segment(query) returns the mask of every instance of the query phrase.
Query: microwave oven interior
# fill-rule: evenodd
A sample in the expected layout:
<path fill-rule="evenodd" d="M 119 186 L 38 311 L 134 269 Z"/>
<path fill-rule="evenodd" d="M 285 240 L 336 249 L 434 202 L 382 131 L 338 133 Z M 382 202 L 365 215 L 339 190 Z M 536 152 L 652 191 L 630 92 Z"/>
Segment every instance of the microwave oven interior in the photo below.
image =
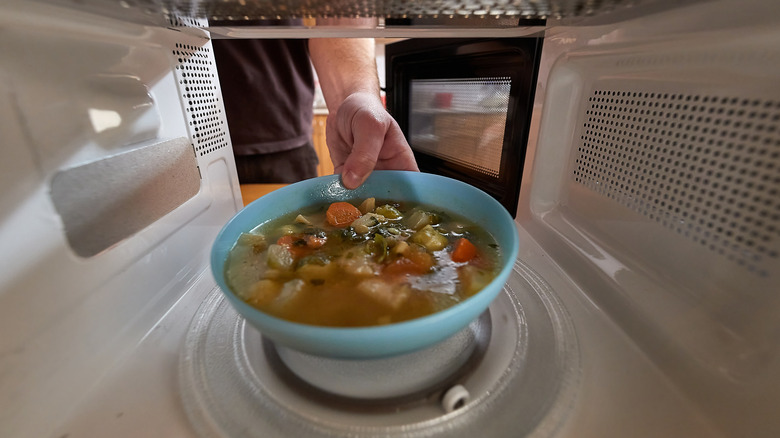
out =
<path fill-rule="evenodd" d="M 233 0 L 6 0 L 0 6 L 0 132 L 2 136 L 0 211 L 0 436 L 11 437 L 417 437 L 774 437 L 780 434 L 780 134 L 780 8 L 763 0 L 529 0 L 360 2 Z M 375 365 L 306 360 L 312 381 L 299 378 L 283 352 L 246 325 L 226 302 L 211 273 L 208 254 L 219 230 L 243 206 L 219 84 L 231 79 L 220 74 L 210 44 L 216 38 L 316 38 L 369 37 L 382 41 L 409 40 L 385 46 L 385 62 L 401 68 L 388 83 L 389 105 L 424 164 L 493 192 L 514 215 L 522 249 L 501 295 L 464 335 L 471 349 L 456 372 L 421 391 L 385 400 L 329 394 L 313 387 L 316 380 L 396 384 L 401 370 L 416 378 L 436 356 Z M 436 126 L 470 125 L 462 135 L 486 140 L 496 155 L 461 157 Z M 504 58 L 511 68 L 474 58 L 467 51 L 491 46 L 523 58 Z M 501 115 L 452 122 L 463 106 Z"/>

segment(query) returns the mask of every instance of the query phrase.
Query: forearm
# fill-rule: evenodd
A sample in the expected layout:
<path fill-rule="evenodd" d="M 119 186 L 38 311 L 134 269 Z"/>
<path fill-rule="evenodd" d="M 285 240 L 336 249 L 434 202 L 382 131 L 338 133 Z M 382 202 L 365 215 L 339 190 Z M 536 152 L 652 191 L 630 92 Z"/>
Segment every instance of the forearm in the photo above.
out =
<path fill-rule="evenodd" d="M 316 38 L 309 40 L 309 49 L 312 62 L 316 70 L 326 103 L 330 112 L 335 113 L 343 101 L 352 94 L 359 92 L 367 92 L 379 97 L 379 83 L 375 58 L 375 47 L 373 39 L 359 38 L 342 38 L 334 39 Z"/>

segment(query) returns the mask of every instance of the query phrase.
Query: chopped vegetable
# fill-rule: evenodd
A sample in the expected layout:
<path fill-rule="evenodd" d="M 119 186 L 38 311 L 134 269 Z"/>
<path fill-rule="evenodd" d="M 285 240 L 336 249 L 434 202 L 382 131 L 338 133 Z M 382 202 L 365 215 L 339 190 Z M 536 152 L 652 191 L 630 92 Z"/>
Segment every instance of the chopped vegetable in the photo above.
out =
<path fill-rule="evenodd" d="M 467 296 L 470 296 L 478 292 L 486 286 L 493 280 L 494 276 L 492 272 L 469 265 L 465 265 L 458 268 L 458 275 L 460 283 L 463 285 L 464 289 L 463 293 Z"/>
<path fill-rule="evenodd" d="M 337 272 L 338 268 L 335 263 L 327 263 L 322 265 L 315 263 L 308 263 L 299 267 L 295 272 L 296 276 L 307 281 L 330 278 Z"/>
<path fill-rule="evenodd" d="M 430 271 L 434 264 L 433 256 L 417 245 L 409 245 L 405 253 L 402 257 L 397 258 L 385 266 L 383 273 L 390 275 L 421 275 Z"/>
<path fill-rule="evenodd" d="M 377 233 L 374 237 L 373 241 L 369 241 L 366 246 L 367 250 L 371 255 L 375 257 L 375 261 L 378 263 L 382 263 L 387 255 L 388 251 L 388 245 L 387 241 L 381 234 Z"/>
<path fill-rule="evenodd" d="M 261 234 L 247 233 L 242 233 L 239 237 L 237 243 L 239 245 L 244 245 L 252 247 L 253 252 L 257 254 L 263 251 L 267 246 L 267 244 L 265 236 Z"/>
<path fill-rule="evenodd" d="M 356 233 L 361 234 L 365 234 L 369 232 L 371 228 L 376 226 L 385 221 L 385 219 L 383 216 L 373 213 L 367 213 L 354 221 L 349 225 L 354 229 Z"/>
<path fill-rule="evenodd" d="M 299 234 L 288 234 L 279 238 L 276 243 L 288 249 L 295 260 L 311 253 L 313 248 L 309 247 L 306 236 Z"/>
<path fill-rule="evenodd" d="M 329 207 L 326 213 L 327 222 L 331 225 L 337 227 L 344 227 L 350 224 L 360 217 L 361 215 L 360 211 L 350 203 L 346 202 L 334 202 Z"/>
<path fill-rule="evenodd" d="M 368 198 L 362 202 L 358 209 L 363 214 L 370 213 L 368 212 L 373 212 L 375 208 L 375 198 L 371 197 L 372 198 Z"/>
<path fill-rule="evenodd" d="M 372 278 L 361 281 L 357 286 L 357 290 L 368 296 L 377 302 L 394 310 L 396 310 L 409 298 L 411 291 L 409 287 L 405 285 L 397 286 L 380 279 Z"/>
<path fill-rule="evenodd" d="M 477 249 L 468 239 L 464 238 L 460 238 L 456 242 L 451 255 L 451 259 L 455 262 L 459 263 L 463 263 L 467 262 L 472 259 L 477 255 Z"/>
<path fill-rule="evenodd" d="M 287 248 L 295 259 L 299 259 L 312 253 L 316 249 L 320 248 L 326 243 L 327 239 L 316 234 L 303 234 L 297 233 L 295 234 L 289 234 L 281 236 L 277 241 L 276 244 Z"/>
<path fill-rule="evenodd" d="M 375 212 L 389 219 L 398 219 L 402 217 L 402 214 L 394 207 L 386 203 L 385 205 L 378 207 Z"/>
<path fill-rule="evenodd" d="M 430 251 L 437 251 L 443 249 L 447 246 L 448 242 L 447 238 L 436 230 L 431 225 L 427 225 L 412 235 L 409 240 L 414 243 L 417 243 L 423 246 Z"/>
<path fill-rule="evenodd" d="M 296 278 L 284 283 L 279 293 L 270 305 L 278 311 L 282 311 L 287 307 L 292 305 L 302 297 L 302 291 L 305 286 L 305 282 L 301 279 Z"/>
<path fill-rule="evenodd" d="M 379 265 L 373 262 L 371 255 L 362 250 L 353 249 L 346 252 L 337 262 L 344 272 L 351 275 L 362 276 L 371 276 L 376 275 L 379 271 Z"/>
<path fill-rule="evenodd" d="M 293 256 L 287 247 L 277 244 L 273 244 L 268 246 L 268 259 L 267 263 L 269 267 L 282 270 L 289 270 L 293 267 L 294 261 Z"/>
<path fill-rule="evenodd" d="M 312 225 L 312 224 L 309 219 L 304 216 L 300 214 L 295 218 L 295 222 L 298 223 L 308 225 Z"/>
<path fill-rule="evenodd" d="M 269 267 L 263 274 L 263 279 L 267 279 L 276 280 L 284 278 L 288 273 L 287 271 Z"/>
<path fill-rule="evenodd" d="M 308 206 L 258 226 L 238 238 L 228 257 L 225 268 L 225 277 L 230 288 L 250 305 L 279 318 L 308 324 L 346 327 L 393 323 L 427 315 L 446 308 L 478 292 L 496 276 L 501 252 L 487 231 L 468 219 L 455 213 L 433 210 L 434 206 L 411 202 L 368 198 Z"/>
<path fill-rule="evenodd" d="M 399 241 L 392 249 L 392 253 L 402 255 L 406 253 L 406 252 L 409 248 L 409 244 L 405 241 Z"/>
<path fill-rule="evenodd" d="M 258 306 L 265 306 L 274 300 L 279 294 L 283 285 L 277 281 L 267 279 L 263 279 L 254 284 L 249 290 L 249 296 L 244 299 L 250 304 Z"/>
<path fill-rule="evenodd" d="M 439 220 L 438 216 L 433 213 L 426 212 L 421 210 L 416 210 L 413 214 L 406 219 L 406 224 L 414 230 L 419 230 L 427 225 L 437 224 Z"/>
<path fill-rule="evenodd" d="M 332 241 L 341 243 L 350 242 L 361 242 L 365 240 L 364 236 L 360 235 L 351 227 L 347 227 L 345 228 L 338 228 L 332 231 L 328 234 L 328 238 Z"/>
<path fill-rule="evenodd" d="M 326 243 L 327 239 L 326 237 L 322 237 L 315 235 L 305 235 L 304 238 L 309 248 L 316 249 L 322 247 Z"/>

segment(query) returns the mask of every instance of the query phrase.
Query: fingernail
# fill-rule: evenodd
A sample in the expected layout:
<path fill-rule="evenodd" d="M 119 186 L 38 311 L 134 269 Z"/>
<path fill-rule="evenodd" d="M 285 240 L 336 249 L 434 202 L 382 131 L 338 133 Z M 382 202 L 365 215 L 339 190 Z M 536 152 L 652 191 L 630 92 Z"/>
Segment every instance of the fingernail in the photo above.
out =
<path fill-rule="evenodd" d="M 353 171 L 349 171 L 344 174 L 342 178 L 344 186 L 349 189 L 354 189 L 360 186 L 363 182 L 363 178 L 359 176 Z"/>

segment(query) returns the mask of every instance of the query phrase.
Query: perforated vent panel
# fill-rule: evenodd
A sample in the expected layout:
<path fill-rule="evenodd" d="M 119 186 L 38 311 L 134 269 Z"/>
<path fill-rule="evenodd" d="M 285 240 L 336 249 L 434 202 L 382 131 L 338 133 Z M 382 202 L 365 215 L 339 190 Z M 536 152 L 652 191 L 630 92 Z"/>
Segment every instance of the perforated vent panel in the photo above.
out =
<path fill-rule="evenodd" d="M 777 259 L 780 231 L 780 100 L 745 99 L 733 96 L 641 92 L 626 90 L 595 90 L 589 99 L 573 173 L 576 181 L 699 244 L 760 276 L 769 276 L 768 259 Z"/>
<path fill-rule="evenodd" d="M 172 13 L 167 15 L 168 22 L 171 26 L 176 27 L 208 27 L 208 20 L 201 18 L 196 18 L 184 15 Z"/>
<path fill-rule="evenodd" d="M 227 128 L 220 99 L 216 71 L 210 46 L 201 47 L 184 44 L 176 44 L 173 54 L 177 58 L 176 74 L 180 89 L 195 150 L 198 155 L 202 156 L 222 148 L 228 146 Z"/>

